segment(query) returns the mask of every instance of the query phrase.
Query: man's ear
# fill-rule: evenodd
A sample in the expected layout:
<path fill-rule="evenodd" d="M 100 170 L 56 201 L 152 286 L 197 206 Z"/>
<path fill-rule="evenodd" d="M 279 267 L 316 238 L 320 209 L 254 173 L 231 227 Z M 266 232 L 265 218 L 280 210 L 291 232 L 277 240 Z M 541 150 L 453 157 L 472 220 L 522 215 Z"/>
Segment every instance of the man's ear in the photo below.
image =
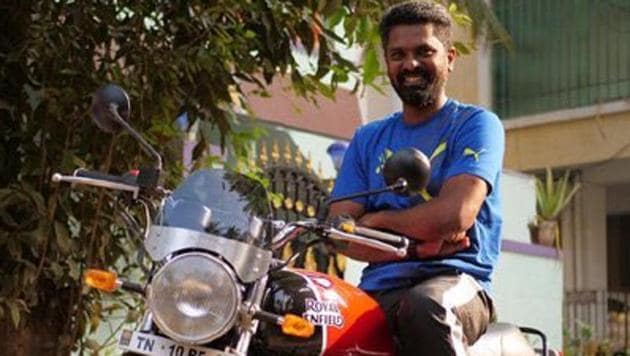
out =
<path fill-rule="evenodd" d="M 448 71 L 451 72 L 453 72 L 455 59 L 457 55 L 457 51 L 456 51 L 455 47 L 451 46 L 448 51 L 447 53 L 448 67 Z"/>

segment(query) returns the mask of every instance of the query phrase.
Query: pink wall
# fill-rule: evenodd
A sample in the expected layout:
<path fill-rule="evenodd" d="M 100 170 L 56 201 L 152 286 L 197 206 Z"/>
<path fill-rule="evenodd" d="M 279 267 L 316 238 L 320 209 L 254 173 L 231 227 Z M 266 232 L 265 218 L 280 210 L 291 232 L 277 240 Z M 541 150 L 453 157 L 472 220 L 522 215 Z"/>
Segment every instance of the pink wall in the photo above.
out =
<path fill-rule="evenodd" d="M 255 116 L 266 121 L 278 123 L 283 125 L 338 138 L 350 139 L 358 126 L 362 123 L 358 96 L 341 88 L 337 90 L 335 102 L 322 96 L 316 97 L 319 107 L 304 99 L 296 97 L 287 87 L 287 80 L 281 80 L 275 79 L 269 89 L 271 98 L 264 98 L 254 94 L 248 95 L 247 100 Z M 247 84 L 242 86 L 245 93 L 250 93 L 255 89 L 254 85 Z"/>

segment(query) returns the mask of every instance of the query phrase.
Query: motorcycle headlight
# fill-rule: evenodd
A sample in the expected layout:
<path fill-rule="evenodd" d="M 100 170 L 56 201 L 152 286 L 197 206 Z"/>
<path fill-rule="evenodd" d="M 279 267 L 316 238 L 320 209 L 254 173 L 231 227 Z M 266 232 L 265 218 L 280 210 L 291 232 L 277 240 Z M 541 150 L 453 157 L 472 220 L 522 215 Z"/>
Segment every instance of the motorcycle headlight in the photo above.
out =
<path fill-rule="evenodd" d="M 184 343 L 195 344 L 201 344 L 209 342 L 221 336 L 231 328 L 236 319 L 241 300 L 241 296 L 236 278 L 229 266 L 217 258 L 207 254 L 194 252 L 177 256 L 161 267 L 155 275 L 148 289 L 147 298 L 148 305 L 153 314 L 154 319 L 160 330 L 173 339 Z"/>

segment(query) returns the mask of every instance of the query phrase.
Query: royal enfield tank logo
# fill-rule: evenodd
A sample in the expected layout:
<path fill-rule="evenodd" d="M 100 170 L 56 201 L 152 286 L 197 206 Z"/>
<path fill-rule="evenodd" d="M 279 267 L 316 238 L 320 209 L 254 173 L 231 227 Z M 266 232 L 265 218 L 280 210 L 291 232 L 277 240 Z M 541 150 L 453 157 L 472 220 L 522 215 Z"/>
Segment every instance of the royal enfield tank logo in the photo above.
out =
<path fill-rule="evenodd" d="M 344 318 L 339 309 L 339 305 L 337 302 L 325 301 L 318 301 L 314 299 L 308 298 L 305 301 L 305 311 L 302 316 L 303 317 L 315 325 L 328 325 L 340 328 L 344 326 Z"/>
<path fill-rule="evenodd" d="M 314 277 L 310 279 L 312 280 L 312 281 L 323 288 L 328 289 L 330 289 L 332 286 L 332 282 L 329 280 L 325 278 L 318 277 Z"/>

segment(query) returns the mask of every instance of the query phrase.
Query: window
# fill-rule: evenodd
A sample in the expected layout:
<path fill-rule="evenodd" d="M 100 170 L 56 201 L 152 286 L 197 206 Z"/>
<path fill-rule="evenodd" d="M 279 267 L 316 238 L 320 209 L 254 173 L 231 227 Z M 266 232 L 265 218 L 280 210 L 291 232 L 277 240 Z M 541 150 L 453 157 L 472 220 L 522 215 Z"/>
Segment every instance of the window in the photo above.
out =
<path fill-rule="evenodd" d="M 495 9 L 499 18 L 513 38 L 515 49 L 511 52 L 498 45 L 494 49 L 493 62 L 494 110 L 504 119 L 550 111 L 594 105 L 630 97 L 630 5 L 628 0 L 495 0 Z"/>

